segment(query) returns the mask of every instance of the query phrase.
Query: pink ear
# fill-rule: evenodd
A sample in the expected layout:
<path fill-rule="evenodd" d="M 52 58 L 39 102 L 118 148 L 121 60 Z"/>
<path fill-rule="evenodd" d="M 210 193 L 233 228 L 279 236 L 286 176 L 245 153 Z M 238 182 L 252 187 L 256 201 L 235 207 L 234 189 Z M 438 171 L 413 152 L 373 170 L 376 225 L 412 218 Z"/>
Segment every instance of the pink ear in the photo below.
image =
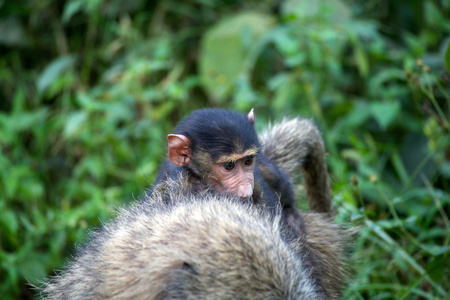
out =
<path fill-rule="evenodd" d="M 191 142 L 186 136 L 182 135 L 172 134 L 167 135 L 168 143 L 168 154 L 170 161 L 176 165 L 181 166 L 187 166 L 191 161 L 191 154 L 192 156 L 191 147 Z"/>
<path fill-rule="evenodd" d="M 249 121 L 254 125 L 255 123 L 255 118 L 254 109 L 252 108 L 248 114 L 247 116 Z"/>

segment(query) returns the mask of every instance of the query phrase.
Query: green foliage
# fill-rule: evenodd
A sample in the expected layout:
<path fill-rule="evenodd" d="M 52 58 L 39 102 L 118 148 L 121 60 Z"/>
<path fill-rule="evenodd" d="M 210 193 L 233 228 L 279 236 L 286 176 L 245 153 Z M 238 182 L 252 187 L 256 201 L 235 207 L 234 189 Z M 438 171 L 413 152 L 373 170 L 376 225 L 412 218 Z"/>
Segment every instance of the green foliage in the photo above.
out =
<path fill-rule="evenodd" d="M 0 217 L 0 293 L 3 299 L 32 298 L 34 292 L 27 283 L 37 284 L 66 262 L 75 245 L 85 242 L 87 230 L 114 216 L 115 206 L 140 197 L 152 183 L 166 150 L 165 136 L 183 116 L 200 107 L 219 106 L 244 112 L 255 107 L 258 128 L 286 116 L 300 115 L 315 118 L 323 132 L 329 153 L 329 164 L 339 221 L 361 229 L 352 247 L 351 280 L 345 292 L 344 299 L 449 299 L 450 224 L 448 214 L 450 203 L 450 117 L 449 55 L 450 1 L 313 0 L 253 1 L 197 0 L 179 1 L 30 0 L 0 2 Z"/>
<path fill-rule="evenodd" d="M 201 78 L 203 84 L 208 93 L 220 103 L 227 95 L 234 85 L 240 74 L 246 71 L 248 57 L 257 56 L 253 53 L 259 49 L 258 42 L 264 34 L 268 33 L 274 22 L 273 17 L 260 14 L 252 13 L 242 13 L 242 14 L 225 19 L 205 33 L 201 45 L 201 55 L 199 58 L 199 71 Z M 234 58 L 231 60 L 223 59 L 229 56 Z"/>

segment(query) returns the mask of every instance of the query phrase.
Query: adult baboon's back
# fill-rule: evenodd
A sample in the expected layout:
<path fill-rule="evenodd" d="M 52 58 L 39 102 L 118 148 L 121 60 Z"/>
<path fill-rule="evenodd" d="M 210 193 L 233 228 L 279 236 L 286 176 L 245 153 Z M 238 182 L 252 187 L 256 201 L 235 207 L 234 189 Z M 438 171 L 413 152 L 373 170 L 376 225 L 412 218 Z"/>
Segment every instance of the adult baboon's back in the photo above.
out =
<path fill-rule="evenodd" d="M 90 241 L 78 254 L 66 271 L 55 277 L 43 288 L 44 295 L 50 299 L 226 299 L 325 299 L 324 291 L 316 279 L 311 276 L 310 264 L 305 264 L 283 237 L 279 224 L 279 215 L 273 217 L 254 206 L 223 196 L 216 196 L 206 193 L 193 195 L 183 189 L 182 184 L 171 182 L 159 188 L 163 193 L 153 193 L 154 199 L 121 211 L 117 219 L 103 226 L 101 230 L 92 234 Z M 300 242 L 297 247 L 304 247 Z"/>

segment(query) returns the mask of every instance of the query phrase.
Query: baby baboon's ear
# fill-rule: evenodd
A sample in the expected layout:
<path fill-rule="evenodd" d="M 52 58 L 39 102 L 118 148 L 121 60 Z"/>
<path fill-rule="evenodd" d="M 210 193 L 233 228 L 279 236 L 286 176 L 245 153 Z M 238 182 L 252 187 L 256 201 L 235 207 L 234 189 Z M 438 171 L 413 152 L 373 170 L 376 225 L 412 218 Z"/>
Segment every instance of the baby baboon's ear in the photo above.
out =
<path fill-rule="evenodd" d="M 168 154 L 170 161 L 176 165 L 181 166 L 187 166 L 191 161 L 191 157 L 192 153 L 191 148 L 191 142 L 187 137 L 183 135 L 174 134 L 170 134 L 167 136 L 168 142 Z"/>
<path fill-rule="evenodd" d="M 251 124 L 252 123 L 254 126 L 255 122 L 255 115 L 253 107 L 248 114 L 247 117 Z"/>

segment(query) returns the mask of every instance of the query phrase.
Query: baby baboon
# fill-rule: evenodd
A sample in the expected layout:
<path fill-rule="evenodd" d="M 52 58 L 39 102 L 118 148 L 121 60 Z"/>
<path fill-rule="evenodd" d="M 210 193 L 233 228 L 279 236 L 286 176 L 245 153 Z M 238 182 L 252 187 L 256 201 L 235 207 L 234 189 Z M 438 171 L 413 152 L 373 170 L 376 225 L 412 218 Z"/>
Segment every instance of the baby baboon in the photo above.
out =
<path fill-rule="evenodd" d="M 311 257 L 310 252 L 320 248 L 310 244 L 307 239 L 289 243 L 282 237 L 283 232 L 280 226 L 281 208 L 275 216 L 252 204 L 222 195 L 213 195 L 207 192 L 193 194 L 186 187 L 186 177 L 180 177 L 177 182 L 170 180 L 158 185 L 152 194 L 152 198 L 133 207 L 121 210 L 117 219 L 104 225 L 102 229 L 93 233 L 88 244 L 81 249 L 66 271 L 51 279 L 42 289 L 43 296 L 48 299 L 337 299 L 333 285 L 311 274 L 319 274 L 340 280 L 341 266 L 338 253 L 328 257 L 322 257 L 325 253 L 319 251 Z M 332 247 L 337 247 L 338 229 L 327 221 L 319 218 L 317 230 L 312 232 L 312 241 L 321 245 L 332 242 Z M 321 240 L 316 240 L 315 234 L 320 232 Z M 321 272 L 312 272 L 317 268 Z"/>
<path fill-rule="evenodd" d="M 218 193 L 229 194 L 265 207 L 270 210 L 279 205 L 282 207 L 282 222 L 291 232 L 293 237 L 301 237 L 303 233 L 303 223 L 295 207 L 295 199 L 294 192 L 288 177 L 260 151 L 260 143 L 254 127 L 255 115 L 253 109 L 246 115 L 227 110 L 210 108 L 193 111 L 190 115 L 183 119 L 174 130 L 173 134 L 168 134 L 168 158 L 161 167 L 155 185 L 170 179 L 175 179 L 181 174 L 187 176 L 192 190 L 209 188 Z"/>

